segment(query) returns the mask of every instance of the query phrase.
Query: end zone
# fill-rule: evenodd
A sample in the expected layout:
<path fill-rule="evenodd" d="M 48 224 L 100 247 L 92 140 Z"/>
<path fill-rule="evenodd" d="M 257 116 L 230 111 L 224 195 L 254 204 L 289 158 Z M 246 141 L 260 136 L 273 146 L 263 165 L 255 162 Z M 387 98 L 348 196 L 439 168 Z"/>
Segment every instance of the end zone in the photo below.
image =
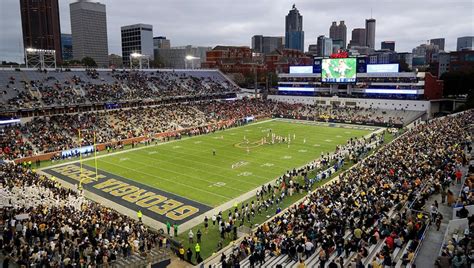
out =
<path fill-rule="evenodd" d="M 111 173 L 99 170 L 96 177 L 95 168 L 83 165 L 82 170 L 82 177 L 79 163 L 70 164 L 43 169 L 42 172 L 74 185 L 79 184 L 81 177 L 83 189 L 111 201 L 116 205 L 125 207 L 133 211 L 141 210 L 143 214 L 158 222 L 165 223 L 168 221 L 172 223 L 176 223 L 180 225 L 208 211 L 213 208 L 195 201 L 184 198 L 168 192 L 163 191 Z"/>

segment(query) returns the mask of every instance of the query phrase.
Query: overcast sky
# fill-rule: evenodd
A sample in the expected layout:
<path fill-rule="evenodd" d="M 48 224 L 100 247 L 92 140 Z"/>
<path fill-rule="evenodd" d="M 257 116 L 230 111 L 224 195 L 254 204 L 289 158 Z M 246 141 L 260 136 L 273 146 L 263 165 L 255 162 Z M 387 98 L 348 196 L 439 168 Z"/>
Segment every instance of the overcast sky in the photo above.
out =
<path fill-rule="evenodd" d="M 348 29 L 348 43 L 353 28 L 364 28 L 365 20 L 371 16 L 377 20 L 376 31 L 376 48 L 380 48 L 380 42 L 384 40 L 395 40 L 397 52 L 407 51 L 431 38 L 446 37 L 446 50 L 455 50 L 457 36 L 474 35 L 474 0 L 323 0 L 296 0 L 292 1 L 282 0 L 99 0 L 106 5 L 107 13 L 109 53 L 121 54 L 120 35 L 120 27 L 127 24 L 144 23 L 153 25 L 154 36 L 163 35 L 170 39 L 172 46 L 191 45 L 213 46 L 219 45 L 251 45 L 251 37 L 256 34 L 283 36 L 285 17 L 294 2 L 303 16 L 303 29 L 305 33 L 305 50 L 311 44 L 316 43 L 317 35 L 329 35 L 329 27 L 332 21 L 344 20 Z M 0 59 L 19 61 L 22 57 L 23 47 L 19 0 L 0 0 Z M 61 33 L 70 33 L 69 4 L 72 0 L 60 0 Z"/>

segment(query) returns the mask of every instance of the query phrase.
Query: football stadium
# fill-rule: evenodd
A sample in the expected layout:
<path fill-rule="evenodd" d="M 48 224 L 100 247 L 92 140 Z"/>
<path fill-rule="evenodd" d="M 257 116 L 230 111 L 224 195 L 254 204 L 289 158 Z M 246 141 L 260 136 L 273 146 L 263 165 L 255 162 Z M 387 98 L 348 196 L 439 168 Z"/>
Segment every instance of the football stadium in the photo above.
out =
<path fill-rule="evenodd" d="M 285 37 L 254 35 L 251 46 L 173 47 L 165 36 L 154 36 L 152 24 L 125 25 L 120 28 L 121 56 L 112 53 L 116 48 L 107 37 L 109 16 L 113 23 L 122 16 L 112 9 L 109 15 L 103 3 L 80 0 L 65 4 L 57 0 L 21 0 L 11 7 L 22 14 L 17 20 L 24 47 L 18 62 L 2 62 L 0 73 L 0 267 L 121 268 L 201 267 L 220 268 L 249 267 L 317 267 L 326 268 L 361 267 L 375 268 L 388 267 L 471 267 L 474 263 L 473 245 L 474 223 L 474 165 L 473 154 L 474 121 L 473 96 L 474 54 L 471 36 L 458 37 L 456 51 L 447 51 L 444 38 L 432 39 L 409 52 L 395 52 L 395 41 L 383 41 L 380 50 L 375 49 L 375 18 L 366 19 L 364 28 L 355 28 L 348 43 L 345 21 L 331 23 L 329 37 L 321 36 L 305 51 L 301 12 L 294 4 L 286 16 Z M 69 12 L 72 34 L 63 34 L 64 22 L 59 12 Z M 15 58 L 0 48 L 0 58 Z M 202 7 L 213 9 L 205 0 Z M 181 6 L 178 2 L 162 6 Z"/>

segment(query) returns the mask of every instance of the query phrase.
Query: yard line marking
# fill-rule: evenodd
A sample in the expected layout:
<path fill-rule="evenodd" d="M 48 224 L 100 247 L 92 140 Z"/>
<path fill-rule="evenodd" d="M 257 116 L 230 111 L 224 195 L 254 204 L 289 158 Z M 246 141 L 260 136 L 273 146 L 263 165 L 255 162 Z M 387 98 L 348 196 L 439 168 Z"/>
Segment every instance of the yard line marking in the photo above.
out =
<path fill-rule="evenodd" d="M 118 151 L 110 153 L 103 155 L 97 156 L 96 159 L 112 156 L 120 154 L 127 153 L 132 151 L 136 151 L 141 150 L 172 143 L 185 140 L 192 139 L 200 137 L 204 137 L 208 135 L 202 134 L 204 135 L 199 135 L 188 137 L 183 137 L 182 139 L 176 140 L 171 140 L 166 142 L 162 142 L 157 144 L 152 144 L 149 146 L 127 149 L 122 151 Z M 249 124 L 247 125 L 235 127 L 228 130 L 229 132 L 232 131 L 238 131 L 243 128 L 249 127 L 250 126 L 259 125 L 265 123 L 271 122 L 277 120 L 275 119 L 268 119 L 270 120 L 266 120 Z M 80 158 L 77 160 L 64 162 L 49 166 L 37 169 L 37 170 L 41 171 L 40 170 L 49 168 L 54 167 L 58 167 L 81 162 Z M 231 133 L 229 135 L 234 135 L 237 133 Z M 85 161 L 89 160 L 94 158 L 91 157 L 90 159 L 86 159 Z"/>
<path fill-rule="evenodd" d="M 110 164 L 116 166 L 126 169 L 131 171 L 129 172 L 140 173 L 144 175 L 149 176 L 153 178 L 164 180 L 170 182 L 174 184 L 178 184 L 185 187 L 189 188 L 209 194 L 213 195 L 218 196 L 227 200 L 231 200 L 234 198 L 230 198 L 213 192 L 207 191 L 206 190 L 194 187 L 187 184 L 181 183 L 177 181 L 171 180 L 152 174 L 145 172 L 140 171 L 136 169 L 133 169 L 104 160 L 100 160 Z M 191 198 L 185 197 L 186 198 L 190 199 Z"/>
<path fill-rule="evenodd" d="M 225 176 L 220 174 L 212 173 L 209 172 L 204 169 L 199 169 L 194 167 L 181 165 L 172 161 L 166 161 L 169 160 L 176 159 L 180 159 L 184 161 L 188 161 L 198 163 L 202 165 L 207 165 L 212 167 L 221 169 L 225 171 L 228 171 L 228 169 L 222 166 L 215 166 L 211 164 L 197 161 L 194 161 L 190 159 L 181 157 L 174 157 L 164 160 L 159 160 L 169 165 L 173 165 L 178 167 L 181 168 L 185 168 L 194 170 L 207 173 L 208 174 L 212 176 L 218 176 L 226 179 L 227 180 L 231 180 L 235 181 L 239 183 L 243 183 L 247 184 L 251 186 L 257 186 L 261 184 L 257 183 L 253 183 L 236 179 L 230 176 Z M 156 165 L 156 160 L 158 159 L 147 157 L 147 156 L 136 153 L 132 153 L 132 154 L 136 154 L 141 157 L 144 158 L 148 158 L 154 162 L 148 162 L 147 160 L 147 163 L 153 163 L 153 165 L 148 165 L 155 167 Z M 265 179 L 268 177 L 257 175 L 254 176 L 261 179 Z M 180 172 L 179 175 L 183 175 Z"/>
<path fill-rule="evenodd" d="M 177 171 L 167 169 L 162 166 L 166 166 L 165 165 L 161 165 L 159 168 L 159 169 L 172 173 L 176 174 L 183 177 L 187 177 L 192 179 L 209 183 L 215 183 L 212 181 L 206 180 L 198 177 L 194 177 L 187 174 L 177 172 Z M 136 163 L 140 165 L 143 165 L 147 167 L 156 167 L 156 163 L 154 163 L 151 165 L 147 164 L 142 161 L 139 161 L 141 162 L 131 160 L 130 162 Z M 225 187 L 239 192 L 244 192 L 244 190 L 228 186 Z M 181 165 L 173 163 L 166 163 L 169 164 L 173 164 L 177 166 L 182 167 Z M 191 168 L 189 167 L 184 167 L 187 168 Z"/>

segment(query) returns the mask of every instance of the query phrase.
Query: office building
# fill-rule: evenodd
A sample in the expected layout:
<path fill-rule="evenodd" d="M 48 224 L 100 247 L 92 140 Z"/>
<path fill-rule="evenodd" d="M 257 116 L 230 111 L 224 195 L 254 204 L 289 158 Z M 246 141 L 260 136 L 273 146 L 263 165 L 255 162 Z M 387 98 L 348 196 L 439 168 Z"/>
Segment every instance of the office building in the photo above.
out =
<path fill-rule="evenodd" d="M 352 47 L 356 46 L 358 47 L 362 47 L 366 46 L 366 32 L 365 28 L 356 28 L 352 30 L 351 39 L 351 40 L 348 46 L 349 48 Z"/>
<path fill-rule="evenodd" d="M 134 25 L 121 26 L 121 33 L 122 57 L 123 63 L 125 67 L 130 66 L 130 54 L 135 53 L 141 54 L 145 56 L 148 56 L 151 61 L 154 57 L 154 49 L 153 30 L 153 26 L 148 24 L 132 24 Z"/>
<path fill-rule="evenodd" d="M 468 50 L 474 50 L 474 36 L 463 36 L 465 37 L 461 37 L 457 38 L 457 51 Z"/>
<path fill-rule="evenodd" d="M 342 42 L 342 44 L 341 49 L 345 49 L 347 44 L 347 28 L 343 21 L 340 21 L 339 25 L 336 24 L 338 23 L 334 21 L 330 27 L 329 33 L 329 37 L 333 40 L 333 42 L 336 40 L 341 40 Z"/>
<path fill-rule="evenodd" d="M 398 54 L 398 61 L 406 63 L 408 68 L 411 69 L 412 69 L 413 59 L 413 54 L 408 52 L 401 52 L 396 54 Z"/>
<path fill-rule="evenodd" d="M 106 6 L 98 2 L 89 2 L 85 0 L 80 0 L 70 4 L 70 13 L 73 53 L 74 60 L 81 60 L 85 57 L 91 57 L 97 63 L 98 67 L 108 67 L 108 42 L 107 31 Z"/>
<path fill-rule="evenodd" d="M 303 22 L 303 18 L 300 14 L 297 8 L 296 8 L 294 4 L 292 8 L 289 12 L 285 19 L 285 47 L 290 49 L 294 49 L 304 51 L 304 39 Z"/>
<path fill-rule="evenodd" d="M 308 47 L 308 53 L 315 55 L 318 55 L 318 45 L 316 44 L 310 44 Z"/>
<path fill-rule="evenodd" d="M 277 37 L 258 35 L 256 35 L 252 37 L 252 48 L 254 52 L 258 53 L 267 54 L 277 49 L 282 49 L 283 47 L 283 37 Z"/>
<path fill-rule="evenodd" d="M 169 68 L 182 69 L 201 68 L 201 64 L 206 61 L 206 52 L 211 50 L 211 47 L 194 47 L 190 45 L 186 45 L 188 46 L 165 48 L 154 49 L 154 55 L 155 63 L 161 66 L 158 67 Z M 192 59 L 187 59 L 187 56 L 192 56 Z"/>
<path fill-rule="evenodd" d="M 382 41 L 381 44 L 381 48 L 382 50 L 386 50 L 395 51 L 395 41 Z"/>
<path fill-rule="evenodd" d="M 412 50 L 414 61 L 414 65 L 418 64 L 419 65 L 427 65 L 433 62 L 433 61 L 437 61 L 437 57 L 440 50 L 439 49 L 437 45 L 429 44 L 421 44 Z"/>
<path fill-rule="evenodd" d="M 370 19 L 366 19 L 365 27 L 366 33 L 366 46 L 367 46 L 372 49 L 375 49 L 375 40 L 376 24 L 376 20 L 372 18 Z"/>
<path fill-rule="evenodd" d="M 23 44 L 25 49 L 30 48 L 38 49 L 55 50 L 56 52 L 56 62 L 58 63 L 62 62 L 61 47 L 60 19 L 59 12 L 58 0 L 44 0 L 40 1 L 34 0 L 20 0 L 20 8 L 23 36 Z"/>
<path fill-rule="evenodd" d="M 326 37 L 323 35 L 322 35 L 317 38 L 318 54 L 318 56 L 325 57 L 326 57 L 330 56 L 333 52 L 333 43 L 331 38 Z"/>
<path fill-rule="evenodd" d="M 445 38 L 435 38 L 437 39 L 432 39 L 430 40 L 430 44 L 435 45 L 437 45 L 440 51 L 444 51 L 445 47 Z"/>
<path fill-rule="evenodd" d="M 63 34 L 62 32 L 61 37 L 61 50 L 62 60 L 64 61 L 68 61 L 73 59 L 72 39 L 72 35 L 70 34 Z"/>
<path fill-rule="evenodd" d="M 164 36 L 160 36 L 156 37 L 153 37 L 153 48 L 156 49 L 164 48 L 167 49 L 171 48 L 170 40 L 168 39 Z"/>
<path fill-rule="evenodd" d="M 343 40 L 338 39 L 334 40 L 333 38 L 332 43 L 332 51 L 333 53 L 337 53 L 344 49 L 343 42 Z"/>

